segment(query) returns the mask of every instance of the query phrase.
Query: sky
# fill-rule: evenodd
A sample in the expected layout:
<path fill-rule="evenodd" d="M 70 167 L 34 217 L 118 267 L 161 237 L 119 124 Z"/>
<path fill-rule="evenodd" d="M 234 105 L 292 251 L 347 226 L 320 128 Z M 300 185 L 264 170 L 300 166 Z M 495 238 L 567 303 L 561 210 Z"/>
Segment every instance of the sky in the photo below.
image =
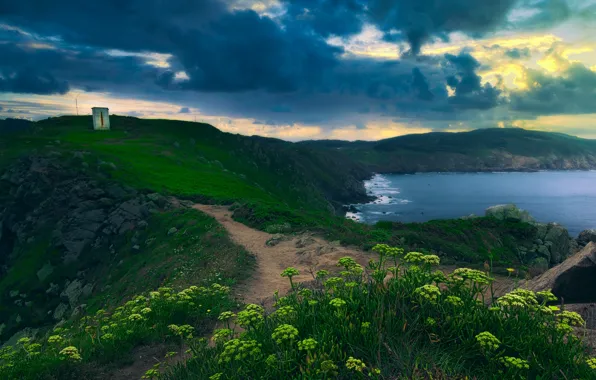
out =
<path fill-rule="evenodd" d="M 313 139 L 374 140 L 407 134 L 440 131 L 456 132 L 489 127 L 512 127 L 561 132 L 596 140 L 596 0 L 167 0 L 17 0 L 0 0 L 0 118 L 15 117 L 37 120 L 53 116 L 91 113 L 91 107 L 109 107 L 110 114 L 207 122 L 226 132 L 273 137 L 294 141 Z"/>

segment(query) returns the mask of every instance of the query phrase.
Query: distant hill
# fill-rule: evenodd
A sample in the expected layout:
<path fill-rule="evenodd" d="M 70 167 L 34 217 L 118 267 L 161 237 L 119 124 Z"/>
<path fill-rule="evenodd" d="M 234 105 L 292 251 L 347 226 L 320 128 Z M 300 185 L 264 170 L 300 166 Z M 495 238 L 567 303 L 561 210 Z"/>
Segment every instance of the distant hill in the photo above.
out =
<path fill-rule="evenodd" d="M 519 171 L 585 169 L 596 169 L 596 140 L 583 139 L 565 134 L 526 130 L 518 128 L 490 128 L 458 133 L 438 132 L 407 135 L 373 142 L 359 141 L 351 142 L 336 140 L 304 141 L 299 144 L 325 150 L 340 151 L 376 172 L 408 173 L 413 172 L 486 171 Z"/>
<path fill-rule="evenodd" d="M 9 118 L 4 119 L 0 119 L 0 134 L 5 133 L 9 133 L 16 132 L 25 131 L 29 129 L 33 126 L 33 122 L 23 119 Z"/>

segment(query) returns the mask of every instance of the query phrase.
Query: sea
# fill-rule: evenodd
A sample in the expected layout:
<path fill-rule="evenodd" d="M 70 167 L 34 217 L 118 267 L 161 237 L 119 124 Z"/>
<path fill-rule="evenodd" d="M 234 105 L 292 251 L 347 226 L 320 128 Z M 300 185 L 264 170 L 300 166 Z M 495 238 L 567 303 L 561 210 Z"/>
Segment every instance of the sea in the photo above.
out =
<path fill-rule="evenodd" d="M 422 222 L 438 219 L 449 219 L 472 215 L 482 216 L 487 208 L 494 205 L 511 204 L 528 211 L 538 222 L 556 222 L 567 228 L 571 235 L 576 236 L 584 229 L 596 228 L 596 171 L 541 171 L 537 172 L 451 173 L 425 173 L 397 175 L 389 174 L 376 174 L 372 179 L 365 182 L 365 186 L 369 194 L 377 198 L 370 203 L 354 205 L 359 212 L 349 212 L 345 217 L 369 224 L 373 224 L 382 220 L 406 222 Z"/>

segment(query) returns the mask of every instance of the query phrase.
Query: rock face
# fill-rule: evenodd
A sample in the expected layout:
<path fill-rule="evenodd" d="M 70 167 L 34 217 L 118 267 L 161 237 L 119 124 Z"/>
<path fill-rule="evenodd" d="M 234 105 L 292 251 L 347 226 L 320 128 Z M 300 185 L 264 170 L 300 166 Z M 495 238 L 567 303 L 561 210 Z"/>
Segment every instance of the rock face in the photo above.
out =
<path fill-rule="evenodd" d="M 31 268 L 39 285 L 34 294 L 43 294 L 40 304 L 45 304 L 52 308 L 49 318 L 66 316 L 68 311 L 76 308 L 83 299 L 91 294 L 94 285 L 86 277 L 86 265 L 93 265 L 99 255 L 114 254 L 119 242 L 125 241 L 127 233 L 148 227 L 146 220 L 151 213 L 170 206 L 166 199 L 158 194 L 145 195 L 102 177 L 100 163 L 92 176 L 89 172 L 92 167 L 82 165 L 81 153 L 70 158 L 32 155 L 17 161 L 0 175 L 0 279 L 8 271 L 12 264 L 19 259 L 18 253 L 38 249 L 46 250 L 49 261 L 40 263 L 38 268 Z M 10 334 L 15 326 L 15 315 L 22 314 L 15 305 L 10 308 L 0 308 L 0 323 L 6 323 L 5 334 Z M 0 304 L 14 305 L 8 293 L 0 295 Z M 36 314 L 47 314 L 48 310 L 35 309 Z M 65 272 L 65 267 L 77 269 Z M 134 244 L 144 246 L 140 241 Z"/>
<path fill-rule="evenodd" d="M 502 220 L 509 219 L 516 220 L 528 223 L 535 227 L 534 235 L 529 244 L 518 247 L 520 259 L 534 267 L 543 270 L 559 263 L 577 250 L 577 244 L 574 239 L 570 236 L 566 228 L 556 223 L 542 223 L 536 222 L 532 216 L 526 211 L 518 208 L 512 204 L 493 206 L 487 209 L 484 216 L 493 217 Z"/>
<path fill-rule="evenodd" d="M 591 242 L 579 252 L 573 255 L 560 264 L 550 269 L 538 277 L 528 282 L 525 287 L 534 291 L 539 291 L 551 289 L 556 296 L 563 299 L 564 303 L 583 303 L 596 302 L 596 243 Z"/>
<path fill-rule="evenodd" d="M 578 242 L 579 247 L 583 247 L 587 245 L 588 243 L 592 242 L 596 242 L 596 229 L 590 229 L 580 232 L 580 233 L 577 239 L 577 244 Z"/>

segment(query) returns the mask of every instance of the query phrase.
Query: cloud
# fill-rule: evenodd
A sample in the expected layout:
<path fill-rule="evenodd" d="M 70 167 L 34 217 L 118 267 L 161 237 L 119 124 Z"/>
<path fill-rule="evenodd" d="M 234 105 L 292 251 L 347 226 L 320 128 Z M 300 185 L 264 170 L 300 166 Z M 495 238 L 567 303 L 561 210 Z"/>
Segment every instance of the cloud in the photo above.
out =
<path fill-rule="evenodd" d="M 565 114 L 579 114 L 596 113 L 596 73 L 580 63 L 573 63 L 559 75 L 549 75 L 533 69 L 526 69 L 524 78 L 528 87 L 527 91 L 515 91 L 510 96 L 512 110 L 544 115 Z"/>
<path fill-rule="evenodd" d="M 182 107 L 179 111 L 178 113 L 182 114 L 186 114 L 190 113 L 190 109 L 187 107 Z"/>
<path fill-rule="evenodd" d="M 445 58 L 456 70 L 455 74 L 447 77 L 447 84 L 455 91 L 454 95 L 449 98 L 449 103 L 457 108 L 468 109 L 477 109 L 486 110 L 497 106 L 499 102 L 500 91 L 489 83 L 481 84 L 481 77 L 475 72 L 481 66 L 479 62 L 468 53 L 463 52 L 458 55 L 446 54 Z"/>
<path fill-rule="evenodd" d="M 298 24 L 297 27 L 303 28 L 305 27 L 326 38 L 332 36 L 347 36 L 355 34 L 361 31 L 365 17 L 364 12 L 364 5 L 361 1 L 351 0 L 284 0 L 283 3 L 287 8 L 285 15 L 283 17 L 284 24 Z"/>
<path fill-rule="evenodd" d="M 33 71 L 23 70 L 15 72 L 2 72 L 0 75 L 0 92 L 26 93 L 37 94 L 66 94 L 69 90 L 69 86 L 67 82 L 58 80 L 48 73 L 41 73 Z"/>
<path fill-rule="evenodd" d="M 530 49 L 526 47 L 524 48 L 514 48 L 505 50 L 505 55 L 511 58 L 516 59 L 529 58 L 530 56 Z"/>

